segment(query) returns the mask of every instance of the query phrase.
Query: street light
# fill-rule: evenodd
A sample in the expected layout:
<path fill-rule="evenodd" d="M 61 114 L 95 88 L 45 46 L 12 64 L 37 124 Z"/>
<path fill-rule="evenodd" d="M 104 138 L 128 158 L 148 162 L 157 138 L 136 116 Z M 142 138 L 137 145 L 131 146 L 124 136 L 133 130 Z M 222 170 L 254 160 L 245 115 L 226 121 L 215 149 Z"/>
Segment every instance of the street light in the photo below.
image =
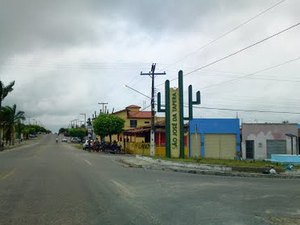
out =
<path fill-rule="evenodd" d="M 132 90 L 133 91 L 134 91 L 147 98 L 152 99 L 151 97 L 135 89 L 134 88 L 127 85 L 124 85 L 124 87 L 125 87 Z"/>

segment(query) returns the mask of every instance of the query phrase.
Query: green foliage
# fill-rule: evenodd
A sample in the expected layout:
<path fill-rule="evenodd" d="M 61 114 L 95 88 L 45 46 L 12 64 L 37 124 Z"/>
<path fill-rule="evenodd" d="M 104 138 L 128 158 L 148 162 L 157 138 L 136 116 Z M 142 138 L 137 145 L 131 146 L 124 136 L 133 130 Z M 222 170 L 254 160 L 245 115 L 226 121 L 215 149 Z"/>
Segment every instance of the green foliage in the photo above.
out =
<path fill-rule="evenodd" d="M 78 137 L 82 139 L 87 135 L 87 130 L 84 128 L 71 128 L 69 129 L 68 130 L 68 134 L 72 137 Z"/>
<path fill-rule="evenodd" d="M 93 124 L 94 132 L 102 138 L 106 137 L 104 136 L 109 136 L 111 140 L 111 136 L 115 134 L 120 134 L 123 130 L 125 122 L 124 120 L 119 117 L 116 116 L 111 114 L 100 114 L 93 122 Z"/>
<path fill-rule="evenodd" d="M 13 144 L 14 144 L 15 134 L 16 128 L 21 122 L 21 120 L 25 120 L 24 112 L 22 111 L 18 111 L 16 110 L 16 106 L 14 103 L 13 107 L 7 106 L 1 108 L 0 111 L 0 124 L 3 128 L 6 141 L 8 141 Z"/>
<path fill-rule="evenodd" d="M 43 133 L 49 133 L 50 131 L 43 127 L 38 125 L 26 125 L 26 127 L 28 127 L 31 131 L 32 133 L 31 134 L 42 132 Z"/>
<path fill-rule="evenodd" d="M 26 136 L 24 137 L 28 138 L 29 134 L 34 134 L 32 135 L 39 133 L 50 133 L 52 132 L 43 127 L 38 125 L 26 125 L 22 124 L 21 127 L 21 132 Z"/>
<path fill-rule="evenodd" d="M 59 134 L 63 134 L 68 133 L 68 128 L 60 128 L 59 130 Z"/>
<path fill-rule="evenodd" d="M 6 96 L 7 96 L 9 92 L 13 91 L 13 87 L 15 83 L 15 81 L 10 82 L 9 85 L 5 86 L 1 80 L 0 83 L 0 109 L 2 106 L 2 102 Z"/>

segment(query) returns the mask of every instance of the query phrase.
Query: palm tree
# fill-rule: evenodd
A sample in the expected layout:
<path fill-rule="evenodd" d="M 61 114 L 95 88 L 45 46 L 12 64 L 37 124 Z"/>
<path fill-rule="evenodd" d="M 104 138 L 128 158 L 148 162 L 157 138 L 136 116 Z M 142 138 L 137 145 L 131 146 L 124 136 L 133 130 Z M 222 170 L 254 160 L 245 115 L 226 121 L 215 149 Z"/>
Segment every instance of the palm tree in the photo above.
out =
<path fill-rule="evenodd" d="M 0 109 L 2 106 L 2 102 L 6 96 L 7 96 L 9 92 L 13 91 L 13 87 L 15 83 L 15 81 L 10 82 L 9 85 L 5 86 L 1 80 L 0 83 Z"/>
<path fill-rule="evenodd" d="M 5 86 L 1 80 L 0 83 L 0 111 L 2 108 L 2 102 L 4 99 L 8 94 L 10 92 L 13 90 L 13 87 L 15 83 L 15 81 L 10 82 L 9 85 Z M 3 128 L 1 125 L 0 127 L 0 151 L 2 147 L 2 145 Z M 2 120 L 2 115 L 0 118 L 0 123 L 4 122 Z"/>
<path fill-rule="evenodd" d="M 15 133 L 16 127 L 19 123 L 20 125 L 21 120 L 25 120 L 24 112 L 22 111 L 16 111 L 16 104 L 14 104 L 13 107 L 7 106 L 2 108 L 0 112 L 1 120 L 1 125 L 4 129 L 4 130 L 6 141 L 9 141 L 10 144 L 14 144 L 15 138 Z"/>

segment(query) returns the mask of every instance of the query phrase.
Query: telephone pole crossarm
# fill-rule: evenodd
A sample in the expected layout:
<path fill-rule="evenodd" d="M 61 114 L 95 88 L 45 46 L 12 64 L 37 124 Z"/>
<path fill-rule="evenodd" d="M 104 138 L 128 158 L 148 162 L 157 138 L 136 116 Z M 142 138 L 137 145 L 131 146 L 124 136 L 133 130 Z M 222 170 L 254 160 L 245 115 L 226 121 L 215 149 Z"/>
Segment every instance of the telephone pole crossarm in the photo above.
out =
<path fill-rule="evenodd" d="M 154 84 L 155 76 L 160 75 L 166 75 L 166 73 L 165 72 L 161 73 L 155 73 L 156 63 L 153 63 L 151 67 L 151 71 L 149 73 L 145 73 L 141 72 L 140 75 L 146 75 L 151 77 L 152 79 L 151 97 L 151 127 L 150 144 L 150 154 L 151 156 L 155 156 L 155 107 L 154 92 L 155 94 L 154 88 Z"/>

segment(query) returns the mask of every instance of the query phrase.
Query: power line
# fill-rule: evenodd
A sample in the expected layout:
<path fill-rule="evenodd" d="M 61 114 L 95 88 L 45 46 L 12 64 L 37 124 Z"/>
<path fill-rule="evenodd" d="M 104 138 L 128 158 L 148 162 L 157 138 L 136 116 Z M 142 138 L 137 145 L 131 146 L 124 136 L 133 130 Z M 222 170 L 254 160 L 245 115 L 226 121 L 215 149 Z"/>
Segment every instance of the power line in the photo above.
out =
<path fill-rule="evenodd" d="M 248 49 L 266 41 L 287 31 L 296 27 L 300 25 L 300 22 L 299 22 L 295 24 L 274 34 L 265 38 L 250 45 L 239 50 L 221 58 L 210 63 L 200 67 L 196 69 L 191 71 L 184 75 L 186 76 L 200 70 L 210 66 L 226 59 L 231 57 Z"/>
<path fill-rule="evenodd" d="M 242 79 L 246 78 L 250 78 L 248 77 L 253 76 L 259 73 L 276 68 L 287 64 L 298 60 L 300 59 L 300 55 L 299 57 L 297 57 L 293 59 L 289 60 L 279 64 L 262 69 L 255 72 L 238 77 L 230 80 L 225 81 L 215 84 L 210 85 L 202 88 L 202 89 L 206 89 L 211 87 L 218 86 L 222 84 L 231 82 Z M 292 81 L 295 82 L 300 82 L 298 81 Z"/>
<path fill-rule="evenodd" d="M 265 9 L 254 16 L 248 19 L 235 27 L 224 33 L 219 36 L 211 41 L 203 45 L 197 49 L 193 52 L 190 53 L 178 60 L 173 63 L 169 64 L 167 67 L 172 65 L 177 64 L 177 63 L 182 61 L 191 55 L 192 55 L 201 50 L 207 47 L 217 41 L 228 35 L 233 32 L 250 22 L 260 16 L 264 14 L 270 10 L 274 8 L 280 4 L 286 1 L 287 0 L 282 0 L 278 2 L 271 6 L 266 9 Z"/>
<path fill-rule="evenodd" d="M 262 80 L 278 82 L 286 82 L 299 83 L 300 81 L 299 79 L 284 79 L 274 78 L 266 76 L 260 77 L 252 77 L 230 76 L 228 77 L 227 75 L 227 78 L 230 78 L 238 80 L 239 79 L 243 79 L 258 80 Z M 208 74 L 202 74 L 202 76 L 215 77 L 219 77 L 224 75 Z M 243 73 L 236 73 L 236 75 L 240 75 Z M 273 74 L 272 76 L 277 76 L 277 74 Z M 214 85 L 218 85 L 222 83 L 218 83 Z M 208 88 L 208 86 L 207 86 L 203 88 Z"/>
<path fill-rule="evenodd" d="M 265 110 L 261 110 L 245 109 L 236 109 L 224 108 L 210 107 L 194 106 L 194 108 L 201 109 L 216 110 L 229 111 L 233 111 L 237 112 L 235 111 L 246 112 L 253 112 L 264 113 L 268 113 L 285 114 L 293 114 L 300 115 L 300 112 L 295 112 L 281 111 Z M 186 105 L 185 107 L 187 107 Z"/>
<path fill-rule="evenodd" d="M 232 53 L 214 61 L 202 66 L 187 73 L 183 76 L 186 76 L 203 69 L 215 64 L 229 58 L 238 54 L 248 49 L 264 42 L 285 32 L 290 30 L 300 25 L 300 22 L 297 23 L 276 33 L 265 38 L 250 45 Z M 177 79 L 178 78 L 174 78 L 169 81 L 173 81 Z M 163 85 L 163 84 L 164 83 L 160 84 L 157 86 Z"/>
<path fill-rule="evenodd" d="M 259 12 L 259 13 L 243 22 L 235 27 L 224 33 L 219 36 L 211 41 L 203 45 L 197 49 L 195 51 L 188 54 L 182 58 L 166 66 L 165 68 L 169 68 L 168 67 L 184 60 L 184 59 L 205 48 L 217 41 L 228 35 L 233 32 L 245 25 L 253 20 L 269 11 L 279 5 L 286 1 L 287 0 L 282 0 L 278 2 L 263 10 Z M 127 83 L 128 85 L 136 78 L 134 78 L 129 82 Z"/>

